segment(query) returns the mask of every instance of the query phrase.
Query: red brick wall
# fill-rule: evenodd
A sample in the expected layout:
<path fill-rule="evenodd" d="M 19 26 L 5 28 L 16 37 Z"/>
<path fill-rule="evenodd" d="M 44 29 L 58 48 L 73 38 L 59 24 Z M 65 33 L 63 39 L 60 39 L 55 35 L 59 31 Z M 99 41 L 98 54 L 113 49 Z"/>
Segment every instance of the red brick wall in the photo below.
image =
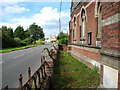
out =
<path fill-rule="evenodd" d="M 59 49 L 62 50 L 67 50 L 67 45 L 61 44 L 59 44 Z"/>
<path fill-rule="evenodd" d="M 118 90 L 120 90 L 120 71 L 118 74 Z"/>
<path fill-rule="evenodd" d="M 86 30 L 86 40 L 84 41 L 88 42 L 88 33 L 91 32 L 92 32 L 92 44 L 95 45 L 96 43 L 96 28 L 95 24 L 96 26 L 96 21 L 94 13 L 95 7 L 95 2 L 93 2 L 86 10 L 87 17 Z M 80 43 L 80 35 L 81 31 L 80 33 L 80 27 L 79 23 L 80 15 L 78 15 L 77 18 L 77 29 L 76 33 L 77 31 L 76 36 L 76 42 L 79 43 Z M 73 43 L 73 23 L 74 22 L 73 20 L 71 24 L 72 24 L 71 26 L 72 28 L 72 33 L 70 37 L 72 37 L 72 39 L 71 43 Z M 81 8 L 78 10 L 77 11 L 75 14 L 76 16 L 81 10 Z M 83 6 L 86 6 L 89 2 L 86 2 L 86 4 L 85 2 Z M 72 16 L 71 18 L 73 19 L 75 17 Z"/>
<path fill-rule="evenodd" d="M 72 46 L 72 51 L 76 52 L 77 53 L 85 56 L 89 58 L 99 62 L 100 60 L 100 53 L 98 53 L 86 50 L 73 47 Z"/>
<path fill-rule="evenodd" d="M 103 65 L 101 65 L 100 72 L 100 84 L 103 85 Z"/>
<path fill-rule="evenodd" d="M 103 19 L 105 19 L 115 14 L 120 12 L 120 5 L 119 4 L 120 2 L 105 2 L 107 3 L 103 2 L 102 5 L 102 9 Z"/>
<path fill-rule="evenodd" d="M 103 27 L 102 28 L 102 48 L 109 49 L 120 50 L 120 22 L 115 22 L 117 23 L 114 23 L 107 25 Z M 109 2 L 105 3 L 102 3 L 102 14 L 103 20 L 107 18 L 120 12 L 120 7 L 119 2 Z"/>
<path fill-rule="evenodd" d="M 71 55 L 84 63 L 88 66 L 92 68 L 93 67 L 94 67 L 91 63 L 84 60 L 83 59 L 72 54 Z"/>
<path fill-rule="evenodd" d="M 96 24 L 95 13 L 94 15 L 95 11 L 95 2 L 93 3 L 86 9 L 87 13 L 87 18 L 86 31 L 86 40 L 88 44 L 88 33 L 91 32 L 92 32 L 92 44 L 95 45 L 96 43 Z"/>

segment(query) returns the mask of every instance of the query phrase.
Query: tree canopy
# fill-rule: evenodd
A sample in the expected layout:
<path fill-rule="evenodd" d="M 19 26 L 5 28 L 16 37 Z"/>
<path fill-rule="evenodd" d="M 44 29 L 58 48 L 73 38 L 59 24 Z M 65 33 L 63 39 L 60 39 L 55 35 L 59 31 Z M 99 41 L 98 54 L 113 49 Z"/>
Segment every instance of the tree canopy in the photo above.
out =
<path fill-rule="evenodd" d="M 14 36 L 20 38 L 21 40 L 25 39 L 24 28 L 22 26 L 18 26 L 15 30 L 14 32 Z"/>
<path fill-rule="evenodd" d="M 2 38 L 2 47 L 5 48 L 12 47 L 16 47 L 17 45 L 17 44 L 13 37 L 14 37 L 13 34 L 13 29 L 11 28 L 7 28 L 7 26 L 2 26 L 2 28 L 0 28 L 0 32 L 2 32 L 2 36 L 1 34 Z"/>
<path fill-rule="evenodd" d="M 35 41 L 39 39 L 45 38 L 44 37 L 44 35 L 43 28 L 42 28 L 34 23 L 32 24 L 31 24 L 29 28 L 30 32 L 31 35 L 34 40 Z"/>

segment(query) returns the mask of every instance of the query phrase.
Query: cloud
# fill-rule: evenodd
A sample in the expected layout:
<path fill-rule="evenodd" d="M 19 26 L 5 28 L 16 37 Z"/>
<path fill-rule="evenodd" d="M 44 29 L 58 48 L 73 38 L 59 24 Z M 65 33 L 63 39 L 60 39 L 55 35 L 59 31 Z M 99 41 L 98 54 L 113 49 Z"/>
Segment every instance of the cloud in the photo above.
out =
<path fill-rule="evenodd" d="M 38 25 L 42 27 L 45 33 L 45 36 L 48 37 L 51 35 L 57 34 L 59 31 L 58 32 L 59 28 L 59 13 L 57 9 L 58 8 L 49 7 L 45 7 L 41 9 L 40 12 L 41 13 L 34 14 L 29 17 L 26 17 L 24 16 L 20 18 L 13 18 L 7 22 L 0 23 L 0 26 L 5 25 L 9 27 L 11 26 L 14 30 L 15 30 L 18 25 L 20 25 L 24 27 L 24 29 L 27 29 L 29 26 L 30 25 L 34 22 Z M 69 18 L 69 11 L 62 11 L 61 14 L 61 20 L 62 30 L 67 30 L 70 28 L 68 28 L 70 16 Z"/>
<path fill-rule="evenodd" d="M 5 8 L 4 9 L 4 13 L 21 13 L 25 11 L 29 11 L 29 9 L 24 7 L 20 7 L 19 5 L 12 5 L 14 6 L 9 6 Z"/>
<path fill-rule="evenodd" d="M 1 0 L 1 2 L 11 2 L 9 3 L 18 2 L 61 2 L 61 0 Z M 71 0 L 62 0 L 62 2 L 71 2 Z M 89 1 L 90 0 L 88 0 L 88 1 Z M 77 0 L 77 2 L 78 2 L 78 1 Z"/>

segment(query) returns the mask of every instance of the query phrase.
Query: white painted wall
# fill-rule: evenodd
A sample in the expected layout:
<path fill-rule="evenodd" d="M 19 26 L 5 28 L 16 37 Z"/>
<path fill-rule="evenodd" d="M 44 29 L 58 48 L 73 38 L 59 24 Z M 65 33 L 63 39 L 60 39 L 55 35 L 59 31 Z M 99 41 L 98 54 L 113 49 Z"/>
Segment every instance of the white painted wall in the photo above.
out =
<path fill-rule="evenodd" d="M 118 70 L 112 68 L 105 65 L 104 64 L 103 73 L 103 86 L 107 88 L 118 88 Z"/>

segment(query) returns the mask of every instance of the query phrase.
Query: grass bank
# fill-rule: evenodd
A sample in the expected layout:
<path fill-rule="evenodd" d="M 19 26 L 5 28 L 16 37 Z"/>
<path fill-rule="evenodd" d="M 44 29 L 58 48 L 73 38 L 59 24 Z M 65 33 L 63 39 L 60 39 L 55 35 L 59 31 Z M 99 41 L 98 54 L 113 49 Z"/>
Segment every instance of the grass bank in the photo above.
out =
<path fill-rule="evenodd" d="M 13 51 L 17 50 L 24 49 L 36 46 L 41 45 L 39 44 L 33 44 L 31 45 L 23 46 L 12 48 L 7 48 L 0 50 L 0 53 L 4 53 Z"/>
<path fill-rule="evenodd" d="M 58 60 L 55 61 L 54 74 L 54 87 L 57 88 L 97 88 L 99 86 L 100 82 L 100 76 L 97 72 L 97 68 L 91 69 L 87 66 L 73 57 L 65 51 L 59 51 Z"/>

